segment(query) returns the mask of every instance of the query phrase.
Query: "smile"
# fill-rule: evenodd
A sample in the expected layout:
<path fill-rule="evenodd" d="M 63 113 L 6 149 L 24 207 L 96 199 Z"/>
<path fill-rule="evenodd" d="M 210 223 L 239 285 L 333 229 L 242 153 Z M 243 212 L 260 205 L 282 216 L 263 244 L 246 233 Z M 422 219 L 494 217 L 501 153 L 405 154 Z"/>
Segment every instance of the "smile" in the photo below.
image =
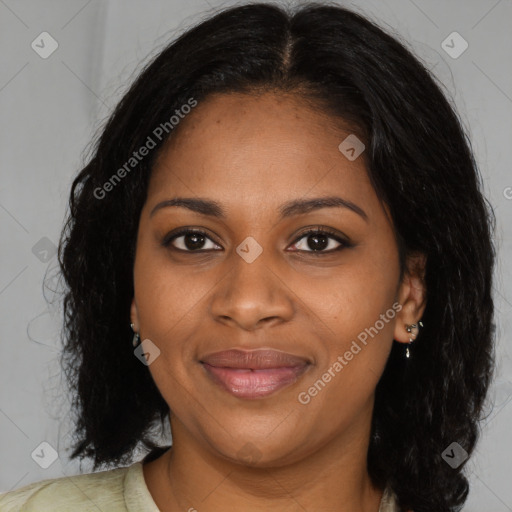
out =
<path fill-rule="evenodd" d="M 307 359 L 282 352 L 273 350 L 242 351 L 233 349 L 228 351 L 220 352 L 205 357 L 200 361 L 210 379 L 226 391 L 239 398 L 248 399 L 256 399 L 266 397 L 294 383 L 303 375 L 310 365 Z"/>

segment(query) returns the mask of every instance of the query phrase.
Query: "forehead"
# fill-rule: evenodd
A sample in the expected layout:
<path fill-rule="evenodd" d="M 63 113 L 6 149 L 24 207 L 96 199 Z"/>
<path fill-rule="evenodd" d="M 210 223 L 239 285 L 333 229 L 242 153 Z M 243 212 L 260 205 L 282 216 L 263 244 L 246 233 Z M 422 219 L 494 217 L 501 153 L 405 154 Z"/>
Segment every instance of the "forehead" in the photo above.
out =
<path fill-rule="evenodd" d="M 283 200 L 311 195 L 316 196 L 338 193 L 355 202 L 378 202 L 367 175 L 364 154 L 352 162 L 337 148 L 351 133 L 350 128 L 342 120 L 330 116 L 297 96 L 268 92 L 256 95 L 242 94 L 219 94 L 211 96 L 196 106 L 180 123 L 157 160 L 151 178 L 148 197 L 168 195 L 211 196 L 228 203 L 238 200 L 258 201 L 262 204 L 270 204 L 274 197 Z"/>

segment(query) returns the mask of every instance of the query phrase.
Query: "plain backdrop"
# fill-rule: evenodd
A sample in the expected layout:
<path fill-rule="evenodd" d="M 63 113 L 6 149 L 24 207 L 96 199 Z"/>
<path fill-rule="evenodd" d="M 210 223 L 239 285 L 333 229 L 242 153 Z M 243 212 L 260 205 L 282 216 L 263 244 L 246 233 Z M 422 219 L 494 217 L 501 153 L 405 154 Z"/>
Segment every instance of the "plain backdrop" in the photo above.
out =
<path fill-rule="evenodd" d="M 56 271 L 55 249 L 64 217 L 71 180 L 82 164 L 87 145 L 144 63 L 176 35 L 219 9 L 236 3 L 213 0 L 108 0 L 25 1 L 0 0 L 0 37 L 2 65 L 0 69 L 0 226 L 1 234 L 0 271 L 0 492 L 10 490 L 37 481 L 90 471 L 88 467 L 69 460 L 69 404 L 63 393 L 63 380 L 59 365 L 59 304 L 49 305 L 42 294 L 44 273 Z M 485 184 L 485 193 L 495 208 L 498 224 L 495 238 L 499 258 L 495 282 L 498 375 L 490 395 L 495 405 L 484 425 L 482 438 L 468 468 L 472 488 L 465 512 L 512 512 L 511 459 L 512 394 L 511 333 L 512 283 L 510 267 L 505 263 L 511 259 L 512 201 L 512 73 L 510 68 L 512 43 L 512 3 L 508 0 L 380 0 L 339 3 L 367 15 L 407 44 L 443 82 L 445 91 L 455 104 L 470 135 Z M 54 449 L 56 459 L 46 470 L 37 463 L 37 453 L 51 457 Z M 448 36 L 452 42 L 451 56 L 441 46 Z M 467 50 L 453 58 L 467 44 Z"/>

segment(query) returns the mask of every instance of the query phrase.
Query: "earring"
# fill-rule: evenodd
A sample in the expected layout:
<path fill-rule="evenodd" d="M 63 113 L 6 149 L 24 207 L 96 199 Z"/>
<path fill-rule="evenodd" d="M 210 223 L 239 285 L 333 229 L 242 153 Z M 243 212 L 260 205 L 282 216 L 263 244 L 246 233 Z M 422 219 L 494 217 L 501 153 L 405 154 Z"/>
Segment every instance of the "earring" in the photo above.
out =
<path fill-rule="evenodd" d="M 138 332 L 135 332 L 133 323 L 131 323 L 130 326 L 134 334 L 132 341 L 133 347 L 137 347 L 140 341 L 140 336 Z"/>
<path fill-rule="evenodd" d="M 405 324 L 406 331 L 411 334 L 408 344 L 410 344 L 414 341 L 417 336 L 419 332 L 419 327 L 423 327 L 423 324 L 420 320 L 417 325 L 414 323 L 409 325 Z M 410 358 L 410 351 L 408 345 L 406 348 L 406 353 L 405 351 L 406 358 Z M 418 330 L 414 333 L 413 330 Z"/>

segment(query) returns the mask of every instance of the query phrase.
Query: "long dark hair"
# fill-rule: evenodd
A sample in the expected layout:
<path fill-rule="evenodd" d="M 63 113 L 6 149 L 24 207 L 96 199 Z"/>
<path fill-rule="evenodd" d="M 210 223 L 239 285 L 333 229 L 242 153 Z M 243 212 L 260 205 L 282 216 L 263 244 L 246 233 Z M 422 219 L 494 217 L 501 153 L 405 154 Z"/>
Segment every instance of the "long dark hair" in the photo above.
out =
<path fill-rule="evenodd" d="M 478 423 L 494 368 L 492 275 L 495 253 L 491 238 L 495 218 L 481 191 L 481 181 L 467 137 L 458 118 L 431 74 L 402 44 L 362 16 L 338 6 L 309 4 L 290 11 L 271 4 L 249 4 L 223 11 L 184 33 L 148 64 L 111 114 L 87 164 L 73 182 L 68 216 L 59 247 L 59 262 L 67 287 L 65 298 L 65 343 L 62 362 L 74 399 L 76 427 L 72 457 L 91 457 L 96 467 L 130 463 L 136 446 L 159 453 L 154 428 L 165 421 L 170 411 L 145 366 L 132 354 L 129 312 L 133 291 L 133 269 L 137 227 L 152 168 L 161 147 L 172 134 L 169 118 L 192 98 L 199 103 L 211 93 L 287 91 L 344 123 L 351 123 L 365 141 L 368 174 L 379 198 L 389 207 L 399 241 L 402 269 L 405 255 L 417 250 L 428 256 L 425 274 L 427 304 L 423 319 L 424 327 L 412 347 L 413 357 L 408 360 L 403 357 L 403 345 L 395 342 L 377 389 L 367 467 L 376 486 L 391 485 L 402 506 L 421 512 L 460 510 L 468 494 L 468 482 L 463 472 L 464 463 L 453 469 L 441 455 L 455 441 L 471 456 L 478 437 Z M 133 155 L 151 137 L 155 147 L 134 165 L 125 165 Z M 118 181 L 111 176 L 124 166 L 125 171 Z"/>

